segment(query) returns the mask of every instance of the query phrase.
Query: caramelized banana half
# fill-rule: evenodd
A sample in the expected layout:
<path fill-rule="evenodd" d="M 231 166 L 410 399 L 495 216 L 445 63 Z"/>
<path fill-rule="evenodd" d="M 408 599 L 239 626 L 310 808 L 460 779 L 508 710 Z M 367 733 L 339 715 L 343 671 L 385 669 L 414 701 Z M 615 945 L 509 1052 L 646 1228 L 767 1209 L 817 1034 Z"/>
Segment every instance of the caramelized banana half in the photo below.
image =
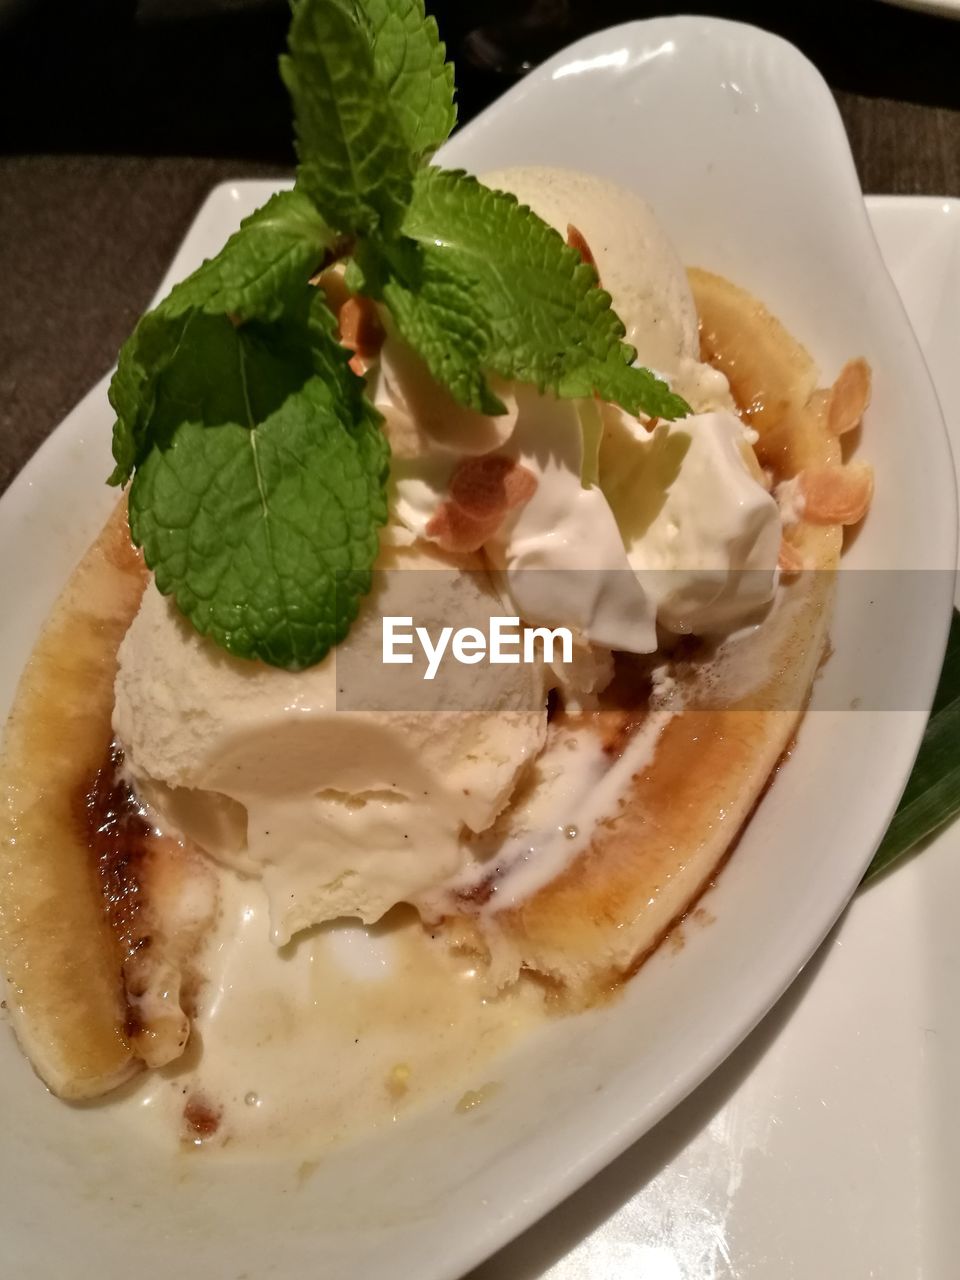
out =
<path fill-rule="evenodd" d="M 809 519 L 801 517 L 786 528 L 781 563 L 786 574 L 782 603 L 737 651 L 716 698 L 697 697 L 665 725 L 652 758 L 632 778 L 617 814 L 599 825 L 590 845 L 551 882 L 515 905 L 493 909 L 494 892 L 465 895 L 433 925 L 445 931 L 453 946 L 474 951 L 488 963 L 497 985 L 509 984 L 524 970 L 548 979 L 559 1004 L 576 1009 L 601 997 L 630 976 L 709 885 L 789 747 L 826 647 L 836 569 L 848 516 L 863 517 L 873 487 L 868 468 L 843 466 L 836 422 L 862 413 L 869 395 L 869 371 L 862 361 L 844 367 L 837 390 L 818 390 L 817 370 L 809 354 L 761 303 L 724 279 L 700 270 L 689 273 L 701 323 L 701 358 L 725 372 L 745 422 L 757 432 L 756 462 L 771 484 L 795 482 L 802 496 L 806 480 L 812 496 L 834 490 L 857 499 L 831 508 L 812 499 Z M 593 729 L 619 753 L 643 727 L 646 708 L 621 706 L 598 712 Z"/>
<path fill-rule="evenodd" d="M 46 624 L 21 679 L 0 752 L 0 955 L 11 1022 L 23 1048 L 48 1088 L 65 1099 L 86 1100 L 111 1090 L 146 1065 L 159 1066 L 181 1054 L 188 1040 L 192 953 L 216 910 L 216 882 L 201 856 L 152 832 L 122 780 L 119 757 L 111 749 L 111 720 L 117 648 L 139 605 L 149 575 L 129 539 L 125 505 L 122 501 L 71 577 Z"/>

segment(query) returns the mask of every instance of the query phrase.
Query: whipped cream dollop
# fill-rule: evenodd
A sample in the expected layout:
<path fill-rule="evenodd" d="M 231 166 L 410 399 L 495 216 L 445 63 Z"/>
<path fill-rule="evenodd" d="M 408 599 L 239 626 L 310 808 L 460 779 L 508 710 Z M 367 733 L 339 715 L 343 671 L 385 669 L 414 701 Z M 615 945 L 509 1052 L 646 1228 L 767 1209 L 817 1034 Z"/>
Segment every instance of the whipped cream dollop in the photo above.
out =
<path fill-rule="evenodd" d="M 781 523 L 777 502 L 768 492 L 723 375 L 700 361 L 695 303 L 682 264 L 646 202 L 600 179 L 560 170 L 533 168 L 485 174 L 484 182 L 510 191 L 563 232 L 573 224 L 586 241 L 640 363 L 656 370 L 696 411 L 678 422 L 658 424 L 635 419 L 613 406 L 559 400 L 528 386 L 497 387 L 508 413 L 492 418 L 457 406 L 412 352 L 389 330 L 374 377 L 374 399 L 385 417 L 394 452 L 393 502 L 396 519 L 412 539 L 428 539 L 465 459 L 489 454 L 509 461 L 528 477 L 525 500 L 506 509 L 481 545 L 511 606 L 528 623 L 571 626 L 584 646 L 645 654 L 657 650 L 657 626 L 672 632 L 705 634 L 726 632 L 753 620 L 775 596 Z"/>
<path fill-rule="evenodd" d="M 628 560 L 654 606 L 659 624 L 671 632 L 707 635 L 728 632 L 748 622 L 774 598 L 782 526 L 777 501 L 767 490 L 739 418 L 723 410 L 659 424 L 651 432 L 621 412 L 610 413 L 601 448 L 600 482 L 624 540 Z"/>

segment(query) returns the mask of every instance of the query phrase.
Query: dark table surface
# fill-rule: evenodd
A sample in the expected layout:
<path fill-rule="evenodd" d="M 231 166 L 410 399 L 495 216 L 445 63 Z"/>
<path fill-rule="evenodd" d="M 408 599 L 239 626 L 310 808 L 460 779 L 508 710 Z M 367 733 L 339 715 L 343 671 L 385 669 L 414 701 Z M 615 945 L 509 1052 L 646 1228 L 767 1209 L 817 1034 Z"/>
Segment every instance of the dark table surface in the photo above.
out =
<path fill-rule="evenodd" d="M 292 162 L 287 104 L 275 70 L 287 23 L 287 7 L 279 0 L 0 0 L 0 492 L 82 394 L 112 365 L 120 345 L 152 294 L 209 187 L 227 178 L 289 174 Z M 804 0 L 791 6 L 734 1 L 691 8 L 756 23 L 786 35 L 819 66 L 834 91 L 866 192 L 960 194 L 960 22 L 889 6 L 877 0 Z M 571 0 L 567 19 L 540 35 L 516 30 L 524 0 L 427 0 L 458 63 L 460 119 L 467 121 L 512 82 L 512 75 L 470 65 L 463 44 L 469 30 L 486 23 L 509 49 L 512 39 L 534 58 L 609 23 L 671 11 L 678 7 L 610 0 Z"/>

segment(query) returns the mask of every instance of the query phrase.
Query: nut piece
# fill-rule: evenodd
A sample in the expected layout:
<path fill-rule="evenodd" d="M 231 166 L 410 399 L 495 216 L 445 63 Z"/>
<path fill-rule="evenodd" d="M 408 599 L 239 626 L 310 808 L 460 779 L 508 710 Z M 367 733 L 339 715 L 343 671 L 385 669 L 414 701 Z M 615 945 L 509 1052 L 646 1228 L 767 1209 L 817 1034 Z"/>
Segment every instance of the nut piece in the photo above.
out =
<path fill-rule="evenodd" d="M 341 343 L 354 353 L 349 365 L 358 375 L 362 375 L 370 361 L 377 356 L 383 344 L 385 333 L 375 304 L 371 299 L 353 294 L 345 300 L 339 310 L 338 319 Z"/>
<path fill-rule="evenodd" d="M 809 523 L 852 525 L 863 519 L 872 501 L 874 485 L 873 468 L 867 464 L 859 463 L 847 465 L 832 465 L 804 469 L 797 477 L 799 490 L 803 500 L 803 516 Z"/>
<path fill-rule="evenodd" d="M 587 241 L 578 228 L 573 223 L 568 223 L 566 244 L 576 250 L 585 264 L 592 266 L 596 269 L 596 261 Z"/>
<path fill-rule="evenodd" d="M 830 391 L 827 418 L 828 428 L 833 435 L 839 436 L 853 430 L 858 426 L 869 403 L 871 394 L 871 370 L 865 359 L 857 358 L 846 363 Z"/>
<path fill-rule="evenodd" d="M 537 479 L 531 471 L 508 458 L 498 455 L 487 455 L 479 458 L 468 458 L 459 465 L 450 482 L 450 497 L 442 502 L 426 527 L 425 534 L 446 551 L 475 552 L 493 535 L 508 512 L 526 503 L 537 489 Z"/>

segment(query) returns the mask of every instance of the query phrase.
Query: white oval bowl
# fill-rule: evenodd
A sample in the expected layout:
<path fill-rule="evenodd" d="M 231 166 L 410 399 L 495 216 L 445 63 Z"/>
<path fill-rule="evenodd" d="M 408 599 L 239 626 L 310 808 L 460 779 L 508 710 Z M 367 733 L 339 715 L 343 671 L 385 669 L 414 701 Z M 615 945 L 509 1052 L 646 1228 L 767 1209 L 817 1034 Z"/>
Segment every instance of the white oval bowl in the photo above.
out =
<path fill-rule="evenodd" d="M 649 197 L 685 260 L 721 272 L 757 294 L 811 350 L 827 379 L 853 354 L 868 357 L 876 383 L 860 452 L 877 470 L 875 508 L 845 562 L 851 569 L 897 571 L 898 593 L 842 592 L 832 631 L 834 653 L 788 766 L 761 804 L 710 899 L 711 927 L 689 931 L 681 953 L 655 955 L 612 1006 L 557 1022 L 520 1045 L 497 1068 L 500 1089 L 474 1112 L 456 1116 L 447 1097 L 387 1133 L 332 1153 L 305 1179 L 299 1162 L 210 1161 L 190 1155 L 171 1158 L 137 1148 L 128 1104 L 72 1109 L 45 1094 L 8 1035 L 0 1039 L 4 1131 L 0 1178 L 5 1263 L 10 1274 L 127 1276 L 234 1277 L 455 1277 L 504 1243 L 648 1130 L 736 1046 L 794 978 L 844 907 L 882 835 L 910 770 L 937 679 L 951 606 L 957 519 L 950 449 L 928 373 L 871 233 L 840 118 L 821 76 L 792 46 L 757 29 L 707 18 L 662 18 L 618 27 L 580 41 L 537 70 L 447 144 L 440 160 L 476 171 L 526 163 L 556 164 L 599 173 Z M 38 452 L 0 502 L 0 599 L 18 604 L 0 620 L 0 708 L 6 707 L 45 612 L 114 499 L 103 487 L 111 417 L 101 382 Z M 274 186 L 240 182 L 211 193 L 163 285 L 193 269 Z"/>

